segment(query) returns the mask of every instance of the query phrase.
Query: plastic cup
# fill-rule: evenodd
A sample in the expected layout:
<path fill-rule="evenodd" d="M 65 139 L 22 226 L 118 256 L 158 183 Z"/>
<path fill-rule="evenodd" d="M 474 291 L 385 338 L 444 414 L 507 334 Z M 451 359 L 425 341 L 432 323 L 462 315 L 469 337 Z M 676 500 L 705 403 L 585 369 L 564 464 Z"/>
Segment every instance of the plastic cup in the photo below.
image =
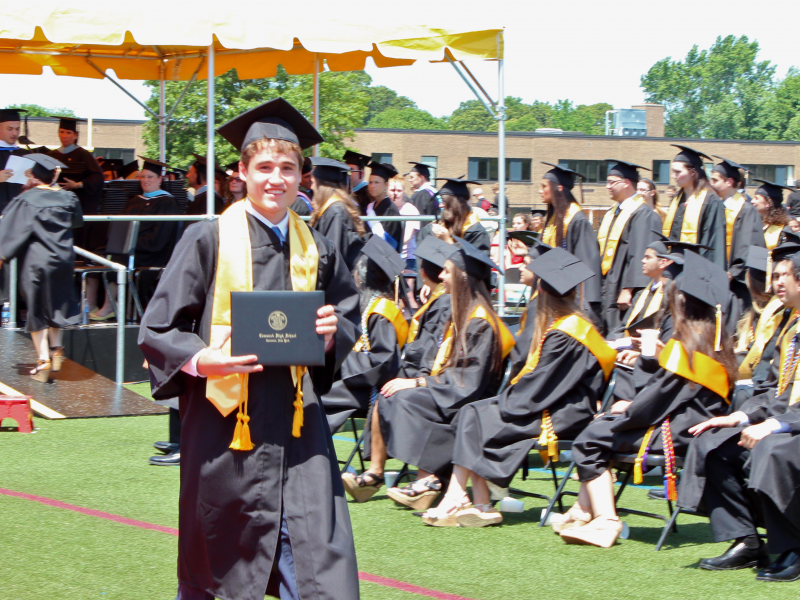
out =
<path fill-rule="evenodd" d="M 499 506 L 499 511 L 505 513 L 522 513 L 524 510 L 524 504 L 522 501 L 509 497 L 505 497 L 500 501 Z"/>
<path fill-rule="evenodd" d="M 384 474 L 384 479 L 386 487 L 389 488 L 394 487 L 398 476 L 399 472 L 395 471 L 385 471 Z"/>
<path fill-rule="evenodd" d="M 644 329 L 639 331 L 641 338 L 641 352 L 642 356 L 653 357 L 656 355 L 657 342 L 659 334 L 659 330 L 655 329 Z"/>

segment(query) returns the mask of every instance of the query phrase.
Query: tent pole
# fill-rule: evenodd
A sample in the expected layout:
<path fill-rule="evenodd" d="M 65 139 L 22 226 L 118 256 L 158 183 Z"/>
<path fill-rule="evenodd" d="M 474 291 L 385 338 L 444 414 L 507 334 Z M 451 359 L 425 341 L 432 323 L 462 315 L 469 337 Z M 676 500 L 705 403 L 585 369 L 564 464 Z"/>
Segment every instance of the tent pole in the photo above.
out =
<path fill-rule="evenodd" d="M 315 129 L 319 130 L 319 77 L 320 67 L 319 54 L 315 52 L 314 57 L 313 91 L 313 122 Z M 318 145 L 313 146 L 313 156 L 318 156 Z"/>
<path fill-rule="evenodd" d="M 206 158 L 207 162 L 206 171 L 207 216 L 211 217 L 214 213 L 215 195 L 215 172 L 214 168 L 215 162 L 214 144 L 215 140 L 215 129 L 214 125 L 215 119 L 215 103 L 214 56 L 213 35 L 212 42 L 208 47 L 207 62 L 207 154 Z"/>
<path fill-rule="evenodd" d="M 159 159 L 162 163 L 166 163 L 166 115 L 165 92 L 165 66 L 162 60 L 160 67 L 159 98 Z"/>
<path fill-rule="evenodd" d="M 498 206 L 500 219 L 499 224 L 499 243 L 498 247 L 499 265 L 503 269 L 506 241 L 506 228 L 507 200 L 505 192 L 506 174 L 505 153 L 505 120 L 504 83 L 504 59 L 499 59 L 498 64 L 498 102 L 497 107 L 498 133 L 498 183 L 499 187 L 498 198 Z M 500 275 L 498 279 L 498 314 L 502 317 L 505 313 L 505 275 Z"/>
<path fill-rule="evenodd" d="M 115 80 L 107 75 L 107 74 L 89 59 L 87 57 L 87 63 L 100 73 L 103 77 L 111 82 L 154 117 L 158 119 L 158 115 L 142 102 Z"/>

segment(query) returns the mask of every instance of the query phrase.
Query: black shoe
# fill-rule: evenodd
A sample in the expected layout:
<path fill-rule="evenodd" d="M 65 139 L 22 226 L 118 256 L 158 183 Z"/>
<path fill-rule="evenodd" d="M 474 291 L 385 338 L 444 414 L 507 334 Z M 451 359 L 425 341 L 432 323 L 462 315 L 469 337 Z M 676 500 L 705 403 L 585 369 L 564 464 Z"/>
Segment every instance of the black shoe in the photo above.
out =
<path fill-rule="evenodd" d="M 749 548 L 742 542 L 736 542 L 722 555 L 717 557 L 704 559 L 700 561 L 700 568 L 708 570 L 732 570 L 756 567 L 765 567 L 769 565 L 769 556 L 765 543 L 759 542 L 758 548 Z"/>
<path fill-rule="evenodd" d="M 781 554 L 778 559 L 766 568 L 757 572 L 756 580 L 763 581 L 786 582 L 791 582 L 800 579 L 800 549 L 795 549 Z"/>
<path fill-rule="evenodd" d="M 149 464 L 153 465 L 162 466 L 175 466 L 180 465 L 180 451 L 178 450 L 167 455 L 161 456 L 154 456 L 149 458 Z"/>
<path fill-rule="evenodd" d="M 649 490 L 647 494 L 648 499 L 657 500 L 666 500 L 665 489 L 663 488 L 657 488 Z"/>
<path fill-rule="evenodd" d="M 164 453 L 169 454 L 179 449 L 180 445 L 181 444 L 162 441 L 158 441 L 153 444 L 153 446 L 155 449 Z"/>

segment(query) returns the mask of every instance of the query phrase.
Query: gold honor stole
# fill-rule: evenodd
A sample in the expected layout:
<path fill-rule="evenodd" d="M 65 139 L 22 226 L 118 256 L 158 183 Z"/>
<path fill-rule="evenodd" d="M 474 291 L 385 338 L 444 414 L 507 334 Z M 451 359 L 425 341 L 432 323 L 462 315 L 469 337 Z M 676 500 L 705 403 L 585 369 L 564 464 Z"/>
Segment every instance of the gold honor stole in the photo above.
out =
<path fill-rule="evenodd" d="M 547 223 L 542 236 L 542 241 L 550 246 L 555 247 L 556 245 L 556 233 L 554 220 L 554 216 L 551 216 Z M 573 217 L 581 211 L 581 207 L 575 203 L 571 203 L 564 218 L 563 229 L 563 236 L 566 237 L 569 225 Z"/>
<path fill-rule="evenodd" d="M 613 206 L 608 210 L 604 216 L 597 234 L 600 249 L 603 253 L 601 267 L 602 275 L 605 276 L 611 268 L 614 260 L 619 241 L 623 231 L 634 211 L 638 209 L 645 201 L 643 196 L 636 194 L 629 202 L 626 208 L 622 209 L 615 220 L 614 213 L 618 205 Z M 615 225 L 611 226 L 612 220 Z"/>
<path fill-rule="evenodd" d="M 402 349 L 406 342 L 408 334 L 408 325 L 402 313 L 394 302 L 386 298 L 377 298 L 368 308 L 365 317 L 367 321 L 372 314 L 376 314 L 381 316 L 388 320 L 394 327 L 399 348 Z M 353 351 L 358 352 L 362 351 L 362 337 L 354 345 Z"/>
<path fill-rule="evenodd" d="M 437 352 L 431 372 L 432 377 L 438 375 L 449 357 L 452 348 L 454 331 L 454 326 L 452 321 Z M 515 340 L 513 335 L 504 323 L 498 317 L 497 321 L 502 347 L 502 359 L 506 358 L 515 344 Z M 486 319 L 491 325 L 491 320 L 488 313 L 481 305 L 474 309 L 467 322 L 467 323 L 474 318 Z"/>
<path fill-rule="evenodd" d="M 679 341 L 671 338 L 659 356 L 659 365 L 666 370 L 700 385 L 722 397 L 728 404 L 729 385 L 728 378 L 725 368 L 718 362 L 705 354 L 695 351 L 691 364 L 687 352 Z"/>
<path fill-rule="evenodd" d="M 746 200 L 739 192 L 736 192 L 733 197 L 733 205 L 731 208 L 725 207 L 726 225 L 726 243 L 728 262 L 729 264 L 732 257 L 730 256 L 735 222 Z"/>
<path fill-rule="evenodd" d="M 697 243 L 697 237 L 700 214 L 707 194 L 707 190 L 703 190 L 699 195 L 695 193 L 685 201 L 685 208 L 681 230 L 680 241 L 687 243 Z M 682 192 L 673 198 L 662 230 L 663 235 L 669 237 L 674 219 L 676 215 L 683 193 Z"/>
<path fill-rule="evenodd" d="M 416 311 L 412 318 L 410 325 L 408 328 L 408 334 L 405 343 L 408 344 L 414 341 L 418 335 L 421 318 L 435 300 L 444 294 L 444 286 L 441 282 L 433 291 L 430 296 L 428 301 Z"/>
<path fill-rule="evenodd" d="M 464 224 L 462 228 L 462 237 L 467 230 L 472 226 L 480 222 L 480 218 L 474 212 L 470 212 L 470 213 Z"/>
<path fill-rule="evenodd" d="M 213 301 L 210 345 L 218 344 L 225 335 L 231 324 L 230 292 L 235 291 L 253 291 L 253 282 L 251 248 L 245 200 L 240 200 L 233 204 L 219 216 L 219 245 Z M 237 450 L 250 450 L 254 447 L 250 438 L 248 408 L 248 374 L 233 374 L 223 377 L 208 377 L 206 384 L 206 396 L 224 417 L 238 407 L 236 430 L 230 448 Z M 319 254 L 310 229 L 293 211 L 289 210 L 289 232 L 290 272 L 293 291 L 311 291 L 316 289 Z M 299 438 L 303 422 L 303 402 L 302 379 L 308 369 L 304 366 L 291 366 L 290 370 L 296 390 L 292 435 Z M 223 355 L 230 356 L 231 347 L 229 338 L 221 348 Z"/>
<path fill-rule="evenodd" d="M 797 356 L 798 348 L 793 348 L 794 352 L 794 356 L 787 356 L 792 340 L 797 332 L 798 322 L 796 319 L 790 329 L 786 332 L 781 341 L 781 350 L 780 354 L 781 370 L 778 383 L 778 387 L 776 391 L 776 397 L 781 395 L 792 381 L 792 388 L 788 405 L 792 406 L 800 400 L 800 369 L 797 369 Z"/>
<path fill-rule="evenodd" d="M 755 331 L 754 341 L 741 365 L 739 366 L 738 375 L 740 379 L 750 379 L 752 376 L 752 370 L 761 359 L 764 349 L 769 341 L 775 333 L 782 319 L 783 313 L 785 306 L 776 296 L 773 296 L 764 308 L 758 320 Z M 793 311 L 787 326 L 792 320 L 795 315 Z"/>
<path fill-rule="evenodd" d="M 337 201 L 341 200 L 335 193 L 326 201 L 319 211 L 320 218 L 328 208 Z"/>
<path fill-rule="evenodd" d="M 663 291 L 664 287 L 662 283 L 658 283 L 658 287 L 646 307 L 644 306 L 650 293 L 642 293 L 637 300 L 626 323 L 626 327 L 630 326 L 634 321 L 643 319 L 648 317 L 655 313 L 660 309 L 663 298 Z M 645 309 L 644 313 L 641 317 L 637 318 L 643 309 Z M 626 330 L 625 337 L 630 337 L 630 333 Z"/>
<path fill-rule="evenodd" d="M 767 249 L 771 251 L 772 250 L 779 245 L 780 237 L 784 226 L 778 225 L 770 225 L 764 227 L 764 236 L 766 244 Z"/>

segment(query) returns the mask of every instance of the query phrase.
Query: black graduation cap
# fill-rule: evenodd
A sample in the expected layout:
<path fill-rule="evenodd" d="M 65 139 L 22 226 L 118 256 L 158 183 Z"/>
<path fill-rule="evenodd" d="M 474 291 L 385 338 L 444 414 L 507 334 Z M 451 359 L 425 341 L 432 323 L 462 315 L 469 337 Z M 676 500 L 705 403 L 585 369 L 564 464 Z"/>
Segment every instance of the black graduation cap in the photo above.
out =
<path fill-rule="evenodd" d="M 414 165 L 409 172 L 416 172 L 430 180 L 430 173 L 429 166 L 423 163 L 409 161 L 408 165 L 409 164 Z M 408 176 L 408 173 L 404 174 Z"/>
<path fill-rule="evenodd" d="M 26 113 L 29 111 L 27 109 L 17 108 L 6 108 L 4 109 L 0 109 L 0 123 L 4 122 L 13 121 L 22 121 L 20 113 Z"/>
<path fill-rule="evenodd" d="M 712 307 L 725 305 L 728 299 L 729 283 L 727 272 L 707 259 L 693 252 L 685 253 L 684 275 L 677 281 L 680 291 Z"/>
<path fill-rule="evenodd" d="M 429 262 L 442 269 L 444 268 L 446 260 L 449 258 L 453 251 L 453 246 L 433 236 L 426 236 L 416 249 L 416 258 Z"/>
<path fill-rule="evenodd" d="M 137 156 L 143 160 L 142 170 L 147 170 L 152 172 L 162 177 L 166 175 L 167 169 L 167 165 L 161 162 L 148 158 L 141 156 Z"/>
<path fill-rule="evenodd" d="M 703 249 L 710 249 L 710 247 L 704 245 L 672 240 L 659 231 L 655 230 L 650 231 L 654 233 L 661 239 L 651 243 L 648 247 L 656 251 L 656 255 L 660 258 L 665 258 L 673 261 L 680 265 L 684 263 L 683 257 L 685 249 L 697 253 Z"/>
<path fill-rule="evenodd" d="M 26 136 L 22 135 L 18 138 L 18 142 L 20 145 L 29 146 L 35 143 Z"/>
<path fill-rule="evenodd" d="M 740 170 L 749 171 L 745 167 L 735 162 L 718 155 L 712 155 L 716 158 L 720 159 L 721 162 L 713 167 L 712 172 L 720 173 L 725 178 L 732 178 L 735 182 L 740 182 L 742 177 L 740 171 Z"/>
<path fill-rule="evenodd" d="M 467 180 L 460 178 L 436 178 L 435 181 L 442 181 L 446 182 L 438 190 L 440 194 L 447 194 L 468 199 L 470 196 L 470 192 L 467 186 L 468 184 L 479 185 L 479 183 L 475 181 Z"/>
<path fill-rule="evenodd" d="M 339 185 L 346 184 L 349 173 L 351 169 L 348 165 L 339 161 L 333 159 L 322 157 L 311 157 L 310 161 L 313 166 L 313 173 L 314 177 L 320 180 L 335 183 Z"/>
<path fill-rule="evenodd" d="M 224 167 L 225 172 L 228 174 L 235 172 L 239 173 L 239 160 L 237 160 L 230 163 Z"/>
<path fill-rule="evenodd" d="M 541 210 L 531 209 L 530 213 L 532 217 L 533 216 L 537 216 L 537 215 L 543 218 L 546 216 L 546 212 Z"/>
<path fill-rule="evenodd" d="M 371 157 L 366 155 L 362 154 L 349 150 L 347 150 L 343 156 L 342 161 L 349 165 L 354 165 L 358 166 L 361 171 L 372 161 Z"/>
<path fill-rule="evenodd" d="M 56 115 L 48 115 L 52 118 L 60 119 L 59 129 L 63 129 L 75 132 L 77 132 L 77 122 L 85 122 L 88 120 L 86 119 L 72 117 L 68 117 Z"/>
<path fill-rule="evenodd" d="M 756 178 L 752 179 L 763 184 L 757 189 L 755 193 L 769 199 L 776 207 L 780 206 L 783 201 L 783 190 L 794 191 L 793 188 L 765 180 Z"/>
<path fill-rule="evenodd" d="M 193 163 L 197 171 L 202 171 L 203 175 L 205 175 L 207 166 L 207 157 L 192 153 L 195 158 L 195 163 Z M 214 166 L 214 170 L 216 174 L 223 176 L 227 176 L 227 173 L 225 169 L 215 162 Z"/>
<path fill-rule="evenodd" d="M 49 155 L 45 154 L 32 153 L 24 156 L 24 158 L 28 159 L 36 163 L 41 167 L 48 171 L 53 171 L 58 168 L 67 169 L 66 165 Z"/>
<path fill-rule="evenodd" d="M 767 248 L 753 245 L 748 247 L 748 253 L 746 258 L 745 265 L 748 269 L 756 270 L 761 272 L 766 273 L 770 252 Z"/>
<path fill-rule="evenodd" d="M 388 243 L 378 236 L 373 235 L 366 244 L 362 247 L 361 252 L 367 256 L 370 261 L 368 269 L 372 274 L 383 280 L 394 281 L 402 272 L 405 268 L 405 263 L 398 254 Z"/>
<path fill-rule="evenodd" d="M 771 256 L 774 263 L 784 260 L 790 260 L 799 255 L 800 253 L 800 244 L 794 243 L 782 243 L 771 251 Z"/>
<path fill-rule="evenodd" d="M 530 263 L 527 268 L 539 277 L 545 291 L 557 297 L 562 297 L 568 294 L 579 285 L 594 275 L 592 270 L 575 256 L 562 248 L 552 248 Z"/>
<path fill-rule="evenodd" d="M 118 171 L 122 167 L 124 163 L 121 159 L 104 159 L 102 165 L 102 169 L 104 172 L 109 171 Z"/>
<path fill-rule="evenodd" d="M 552 167 L 550 170 L 545 173 L 544 178 L 564 187 L 571 190 L 574 186 L 577 178 L 586 179 L 584 176 L 576 171 L 543 161 L 540 163 Z"/>
<path fill-rule="evenodd" d="M 701 159 L 705 158 L 713 162 L 713 159 L 707 155 L 701 152 L 686 146 L 675 144 L 671 144 L 671 145 L 680 149 L 682 151 L 677 154 L 673 160 L 673 162 L 682 162 L 688 164 L 699 171 L 702 171 L 704 167 L 704 161 Z"/>
<path fill-rule="evenodd" d="M 240 151 L 258 139 L 270 139 L 285 140 L 297 144 L 303 149 L 322 143 L 324 139 L 308 120 L 288 102 L 282 98 L 277 98 L 245 112 L 217 129 L 218 133 Z"/>
<path fill-rule="evenodd" d="M 609 165 L 613 164 L 613 166 L 609 168 L 608 173 L 609 176 L 616 176 L 625 179 L 631 180 L 634 184 L 639 182 L 640 176 L 637 169 L 641 169 L 651 171 L 651 169 L 632 163 L 615 159 L 605 159 Z"/>
<path fill-rule="evenodd" d="M 456 244 L 451 246 L 451 254 L 447 257 L 458 267 L 479 280 L 485 280 L 490 277 L 492 268 L 503 274 L 503 272 L 490 258 L 487 254 L 462 238 L 455 237 Z"/>
<path fill-rule="evenodd" d="M 535 243 L 529 249 L 528 255 L 531 259 L 531 261 L 523 267 L 531 271 L 530 267 L 531 263 L 547 252 L 553 249 L 553 247 L 537 239 L 534 240 Z"/>
<path fill-rule="evenodd" d="M 137 160 L 135 160 L 126 164 L 117 170 L 118 177 L 125 179 L 133 173 L 140 170 L 139 165 Z"/>
<path fill-rule="evenodd" d="M 523 242 L 529 247 L 534 246 L 539 240 L 538 234 L 534 232 L 530 231 L 522 231 L 508 230 L 507 234 L 509 238 L 521 240 Z"/>
<path fill-rule="evenodd" d="M 783 243 L 796 243 L 800 244 L 800 235 L 793 230 L 790 226 L 785 226 L 782 231 L 782 235 L 781 238 Z"/>
<path fill-rule="evenodd" d="M 368 165 L 371 169 L 371 175 L 375 175 L 382 178 L 387 181 L 398 174 L 397 169 L 392 164 L 386 163 L 378 163 L 373 161 Z"/>

